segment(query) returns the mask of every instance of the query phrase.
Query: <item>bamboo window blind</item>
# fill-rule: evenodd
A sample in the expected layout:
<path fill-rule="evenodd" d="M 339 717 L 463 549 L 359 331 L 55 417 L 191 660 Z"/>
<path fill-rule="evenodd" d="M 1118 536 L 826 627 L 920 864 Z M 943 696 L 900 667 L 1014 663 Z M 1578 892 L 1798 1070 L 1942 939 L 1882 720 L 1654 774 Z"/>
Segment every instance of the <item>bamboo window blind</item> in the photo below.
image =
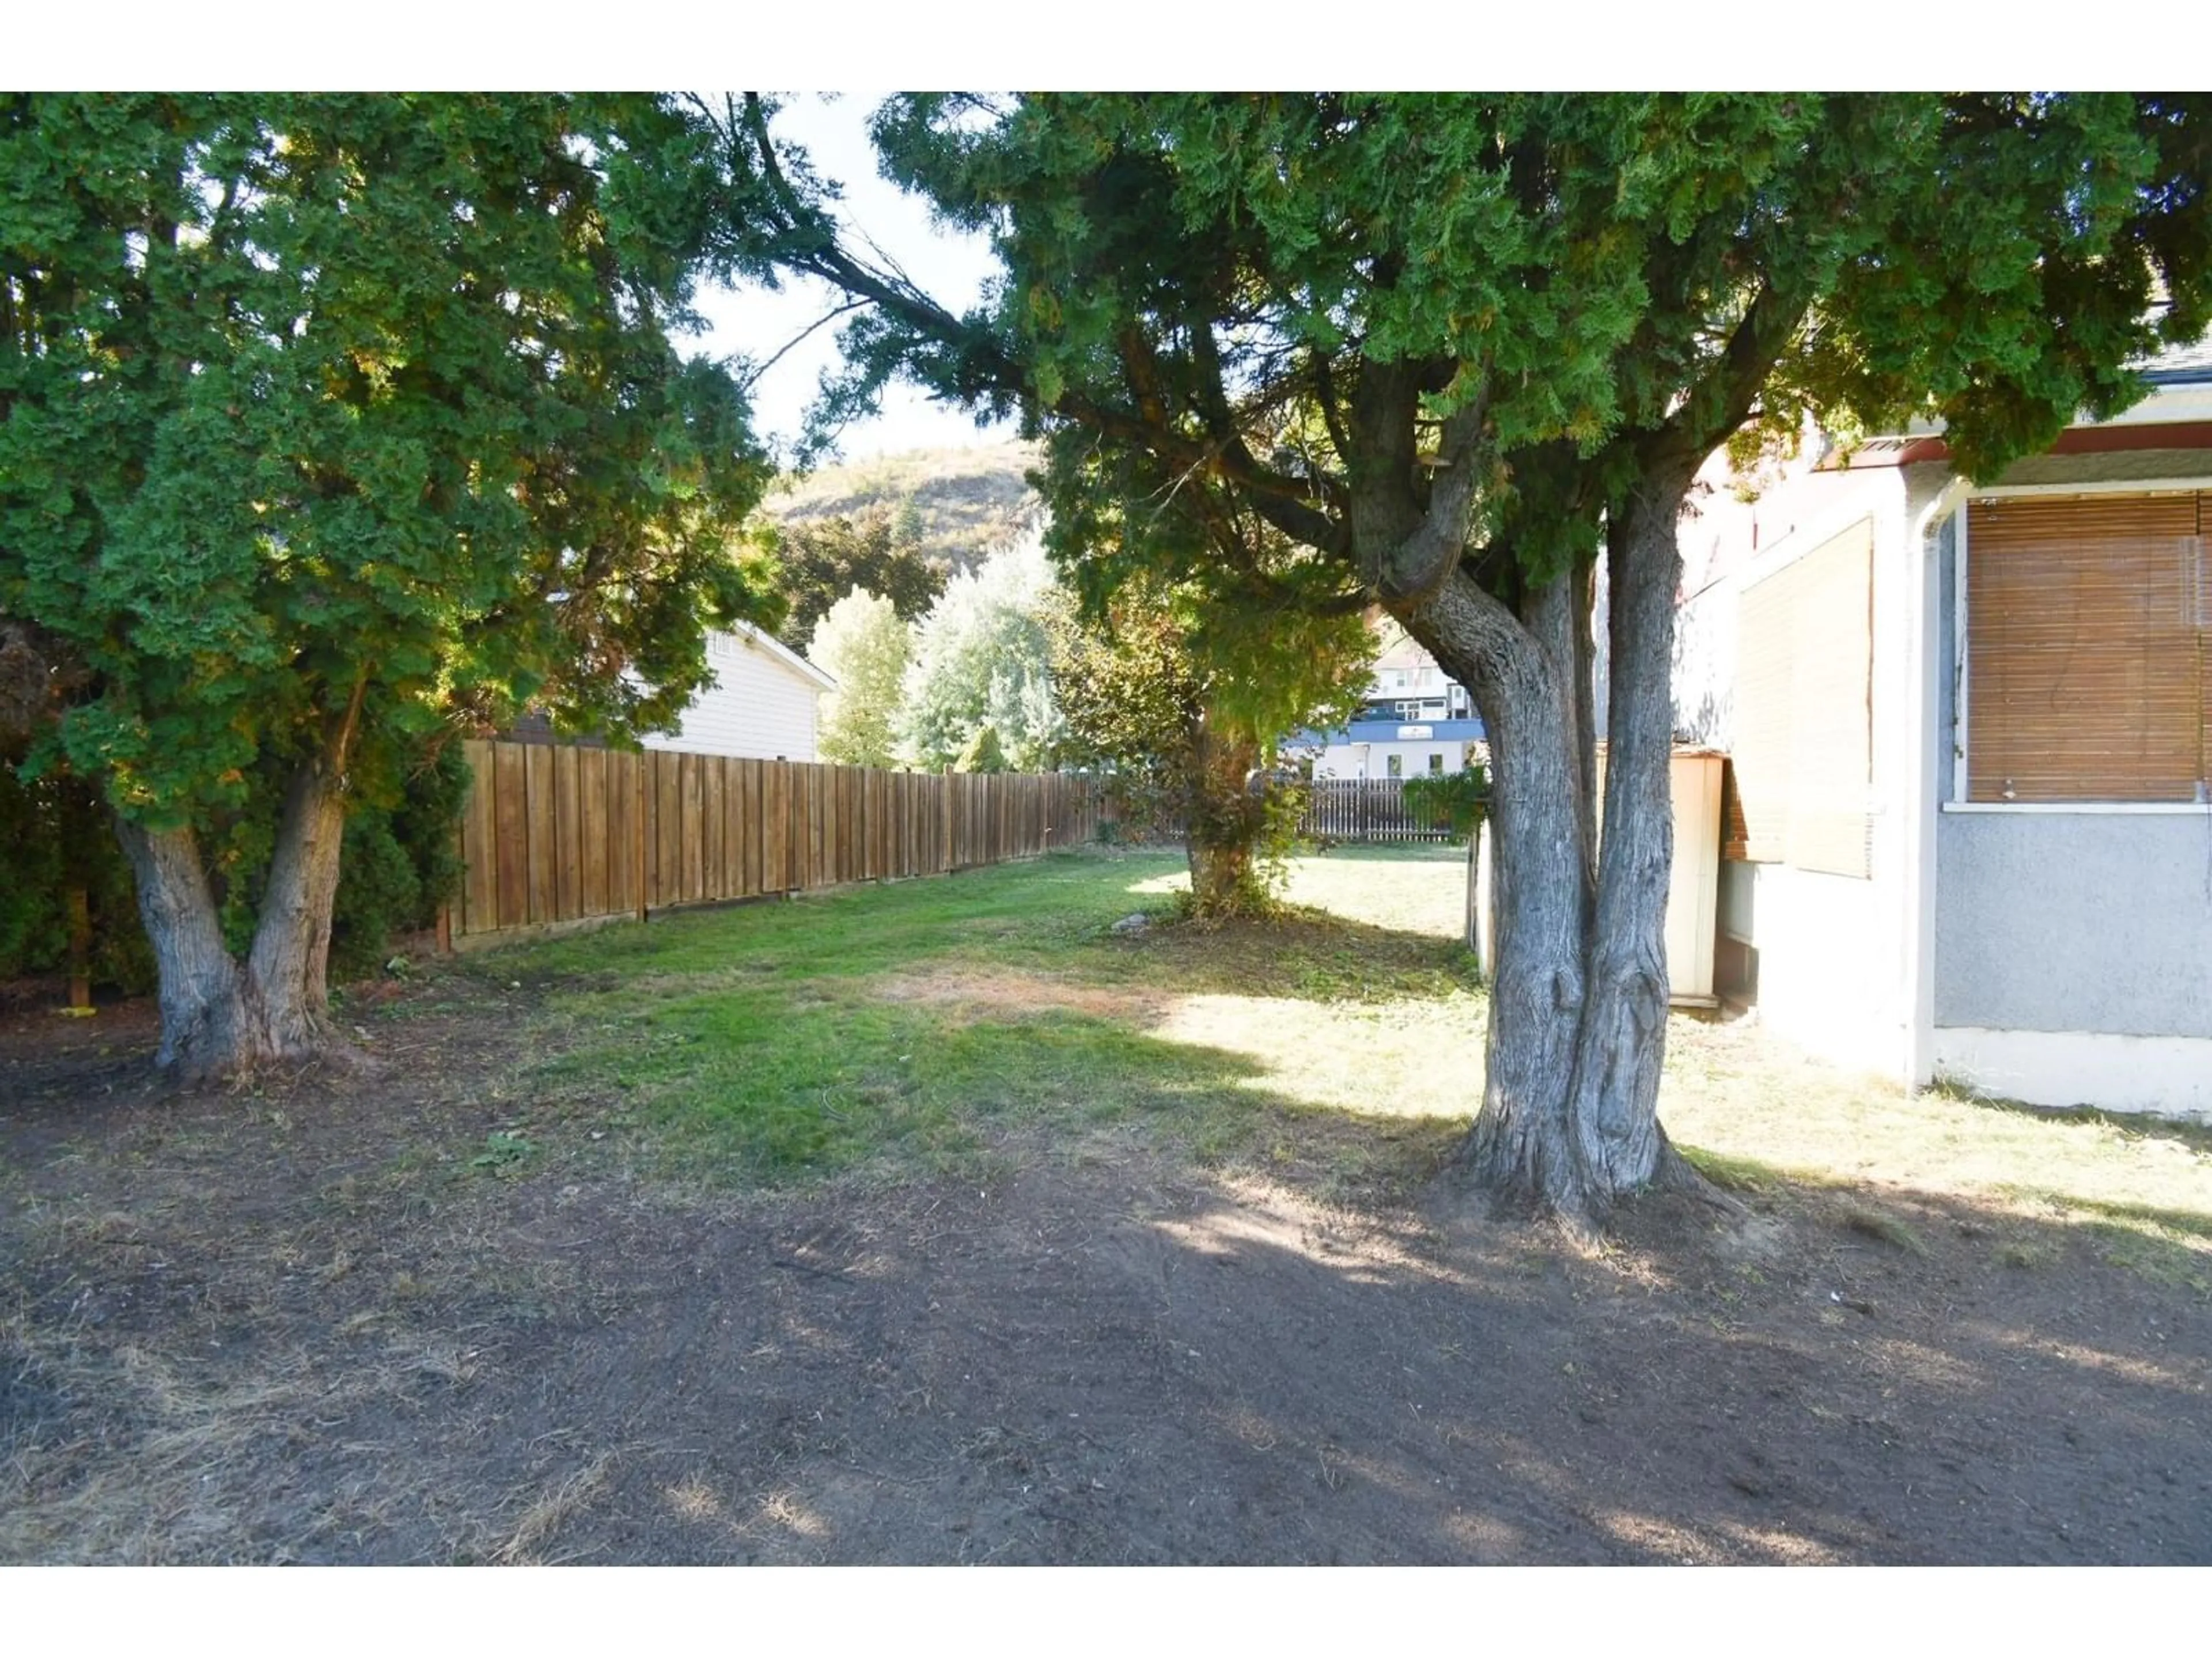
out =
<path fill-rule="evenodd" d="M 2208 727 L 2212 726 L 2212 673 L 2208 673 L 2208 574 L 2204 546 L 2204 493 L 2130 496 L 2023 497 L 1969 504 L 1966 565 L 1966 792 L 1969 801 L 2187 802 L 2203 799 L 2208 778 Z"/>
<path fill-rule="evenodd" d="M 1870 873 L 1868 809 L 1871 768 L 1872 525 L 1863 520 L 1743 592 L 1740 610 L 1734 777 L 1745 830 L 1743 854 L 1748 860 L 1864 878 Z"/>

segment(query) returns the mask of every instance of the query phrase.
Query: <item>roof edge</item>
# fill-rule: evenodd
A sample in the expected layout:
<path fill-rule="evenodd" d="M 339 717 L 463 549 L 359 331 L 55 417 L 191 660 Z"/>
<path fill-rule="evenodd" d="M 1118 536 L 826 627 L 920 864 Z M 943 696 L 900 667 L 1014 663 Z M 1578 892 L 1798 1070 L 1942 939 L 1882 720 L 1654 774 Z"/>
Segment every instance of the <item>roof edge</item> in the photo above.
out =
<path fill-rule="evenodd" d="M 739 641 L 765 648 L 770 656 L 793 668 L 812 681 L 823 690 L 839 690 L 839 682 L 805 658 L 754 624 L 741 622 L 727 631 Z"/>

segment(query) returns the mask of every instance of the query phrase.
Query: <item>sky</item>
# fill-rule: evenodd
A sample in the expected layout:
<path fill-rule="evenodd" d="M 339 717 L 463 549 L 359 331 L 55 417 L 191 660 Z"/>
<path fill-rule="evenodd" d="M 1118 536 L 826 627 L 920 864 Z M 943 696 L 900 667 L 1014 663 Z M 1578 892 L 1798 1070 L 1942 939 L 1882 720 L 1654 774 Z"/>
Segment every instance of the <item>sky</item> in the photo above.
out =
<path fill-rule="evenodd" d="M 805 149 L 818 173 L 844 187 L 839 217 L 848 228 L 872 240 L 951 310 L 963 311 L 978 299 L 995 264 L 987 238 L 935 227 L 925 206 L 879 177 L 865 126 L 869 114 L 888 94 L 793 94 L 772 122 L 772 133 Z M 763 363 L 839 304 L 841 296 L 830 285 L 809 279 L 787 283 L 781 290 L 716 288 L 702 293 L 696 307 L 712 326 L 690 349 Z M 837 448 L 847 461 L 912 449 L 959 447 L 998 441 L 1014 435 L 1010 422 L 981 430 L 965 412 L 933 404 L 911 387 L 894 386 L 886 394 L 882 415 L 846 428 Z M 835 322 L 799 341 L 751 386 L 756 429 L 787 450 L 796 438 L 822 372 L 837 362 Z"/>

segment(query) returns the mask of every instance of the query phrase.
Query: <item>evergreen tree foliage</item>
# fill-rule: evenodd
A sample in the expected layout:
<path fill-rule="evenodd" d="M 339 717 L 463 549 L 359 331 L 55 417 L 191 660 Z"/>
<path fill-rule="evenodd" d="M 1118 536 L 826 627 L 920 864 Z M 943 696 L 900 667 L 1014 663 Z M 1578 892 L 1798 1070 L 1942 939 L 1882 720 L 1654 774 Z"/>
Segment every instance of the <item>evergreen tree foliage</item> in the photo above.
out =
<path fill-rule="evenodd" d="M 957 759 L 952 768 L 955 772 L 970 774 L 988 774 L 1002 773 L 1010 769 L 993 726 L 987 724 L 979 727 Z"/>
<path fill-rule="evenodd" d="M 946 572 L 920 550 L 920 518 L 909 501 L 900 512 L 879 506 L 854 515 L 801 520 L 776 526 L 770 534 L 777 567 L 776 586 L 788 610 L 779 636 L 796 648 L 811 635 L 823 617 L 843 597 L 859 587 L 884 599 L 903 622 L 917 621 L 945 590 Z"/>
<path fill-rule="evenodd" d="M 1067 732 L 1061 755 L 1070 763 L 1099 766 L 1111 775 L 1125 822 L 1141 833 L 1168 823 L 1178 828 L 1191 854 L 1194 910 L 1212 920 L 1266 909 L 1285 872 L 1304 794 L 1278 780 L 1281 744 L 1303 728 L 1331 728 L 1348 720 L 1370 677 L 1373 637 L 1359 617 L 1293 614 L 1259 638 L 1237 625 L 1240 614 L 1188 581 L 1175 586 L 1145 577 L 1123 582 L 1097 611 L 1065 613 L 1053 623 L 1054 683 Z"/>
<path fill-rule="evenodd" d="M 775 612 L 763 580 L 725 553 L 769 477 L 732 380 L 676 349 L 698 270 L 744 264 L 744 183 L 718 167 L 707 127 L 662 100 L 629 96 L 16 95 L 0 98 L 0 614 L 30 622 L 76 686 L 32 741 L 29 774 L 67 769 L 97 786 L 131 858 L 163 981 L 164 1060 L 191 1074 L 316 1048 L 343 819 L 428 743 L 535 702 L 568 724 L 622 732 L 672 719 L 705 676 L 704 630 Z"/>

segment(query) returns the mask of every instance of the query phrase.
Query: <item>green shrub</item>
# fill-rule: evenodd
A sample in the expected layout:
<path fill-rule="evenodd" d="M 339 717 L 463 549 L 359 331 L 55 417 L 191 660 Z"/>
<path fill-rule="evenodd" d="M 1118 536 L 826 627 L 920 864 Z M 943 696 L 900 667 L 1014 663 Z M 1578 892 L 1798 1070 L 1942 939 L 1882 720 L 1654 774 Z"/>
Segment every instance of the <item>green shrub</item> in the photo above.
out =
<path fill-rule="evenodd" d="M 1410 778 L 1404 784 L 1401 796 L 1407 810 L 1461 838 L 1471 835 L 1480 824 L 1487 810 L 1491 784 L 1486 769 L 1480 763 L 1469 759 L 1458 773 Z"/>
<path fill-rule="evenodd" d="M 90 976 L 100 985 L 133 994 L 150 990 L 155 983 L 154 959 L 139 921 L 131 874 L 103 814 L 83 784 L 65 775 L 26 781 L 10 767 L 0 764 L 0 846 L 5 846 L 8 878 L 0 886 L 0 980 L 64 971 L 68 965 L 67 895 L 73 879 L 86 888 L 91 933 Z"/>
<path fill-rule="evenodd" d="M 92 965 L 94 983 L 130 995 L 155 988 L 155 967 L 137 915 L 134 882 L 106 814 L 77 781 L 64 776 L 27 781 L 0 764 L 0 845 L 7 848 L 8 879 L 0 884 L 0 980 L 63 971 L 68 959 L 67 895 L 73 877 L 86 886 L 93 933 Z M 469 787 L 470 771 L 457 744 L 425 754 L 404 776 L 362 780 L 360 799 L 349 817 L 333 916 L 331 973 L 335 980 L 373 974 L 386 958 L 393 935 L 428 929 L 458 890 L 463 870 L 453 837 Z M 241 815 L 210 848 L 232 948 L 243 951 L 249 939 L 252 907 L 273 840 L 274 790 L 261 792 L 264 810 Z"/>

